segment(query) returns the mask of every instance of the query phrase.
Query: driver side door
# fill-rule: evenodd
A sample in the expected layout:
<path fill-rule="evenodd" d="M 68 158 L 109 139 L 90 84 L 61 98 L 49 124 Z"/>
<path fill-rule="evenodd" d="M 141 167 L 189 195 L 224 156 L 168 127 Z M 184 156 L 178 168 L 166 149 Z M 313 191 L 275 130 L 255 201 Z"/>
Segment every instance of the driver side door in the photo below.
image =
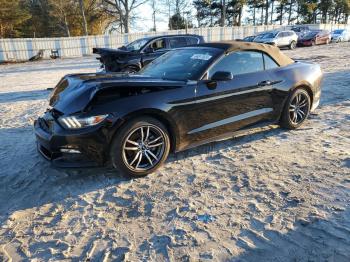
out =
<path fill-rule="evenodd" d="M 141 60 L 142 66 L 145 66 L 160 56 L 170 50 L 168 49 L 167 45 L 167 42 L 165 38 L 159 38 L 155 40 L 154 40 L 145 47 L 142 51 L 142 55 Z"/>
<path fill-rule="evenodd" d="M 238 130 L 244 127 L 260 121 L 272 118 L 273 114 L 273 102 L 271 97 L 272 85 L 269 74 L 264 69 L 263 53 L 252 51 L 241 51 L 226 55 L 211 68 L 207 73 L 207 80 L 201 80 L 198 85 L 196 92 L 196 123 L 193 123 L 193 127 L 188 133 L 190 141 L 196 142 L 218 136 Z M 232 80 L 220 81 L 216 81 L 216 86 L 214 89 L 209 83 L 211 78 L 215 73 L 220 71 L 231 72 L 233 76 Z"/>

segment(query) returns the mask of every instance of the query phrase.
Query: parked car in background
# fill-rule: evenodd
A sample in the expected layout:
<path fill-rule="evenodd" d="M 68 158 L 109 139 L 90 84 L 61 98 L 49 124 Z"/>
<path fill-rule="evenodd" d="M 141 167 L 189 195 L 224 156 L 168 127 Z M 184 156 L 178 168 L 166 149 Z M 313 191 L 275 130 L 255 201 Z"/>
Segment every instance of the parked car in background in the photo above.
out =
<path fill-rule="evenodd" d="M 244 38 L 240 41 L 250 42 L 253 42 L 256 37 L 257 36 L 248 36 Z"/>
<path fill-rule="evenodd" d="M 85 159 L 102 165 L 108 163 L 132 176 L 143 176 L 156 170 L 166 159 L 170 151 L 175 152 L 213 141 L 232 137 L 233 132 L 263 124 L 280 123 L 284 128 L 293 129 L 300 127 L 306 120 L 310 112 L 316 109 L 320 101 L 322 72 L 319 65 L 311 63 L 295 62 L 274 46 L 252 43 L 234 41 L 230 42 L 209 43 L 172 50 L 155 60 L 136 74 L 85 74 L 67 75 L 57 84 L 50 98 L 50 109 L 34 123 L 39 153 L 60 166 L 65 160 L 72 167 L 72 160 Z"/>
<path fill-rule="evenodd" d="M 117 49 L 101 48 L 93 48 L 93 53 L 101 56 L 97 58 L 101 63 L 101 71 L 112 72 L 124 72 L 131 73 L 136 72 L 158 57 L 172 49 L 202 43 L 204 42 L 204 37 L 197 35 L 168 35 L 164 36 L 158 36 L 143 38 L 137 40 Z"/>
<path fill-rule="evenodd" d="M 297 37 L 301 37 L 310 31 L 312 30 L 308 27 L 310 26 L 302 25 L 296 25 L 298 26 L 294 26 L 290 29 L 293 31 L 299 36 Z"/>
<path fill-rule="evenodd" d="M 273 45 L 279 47 L 288 47 L 289 49 L 293 49 L 295 48 L 297 43 L 298 37 L 294 31 L 288 30 L 284 30 L 282 31 L 273 31 L 262 33 L 256 36 L 253 41 L 255 42 L 268 44 Z"/>
<path fill-rule="evenodd" d="M 329 44 L 331 40 L 331 34 L 328 32 L 330 31 L 322 30 L 314 30 L 309 32 L 300 38 L 298 40 L 298 46 L 310 46 L 322 44 Z"/>
<path fill-rule="evenodd" d="M 347 29 L 338 29 L 331 32 L 331 41 L 334 42 L 338 42 L 349 41 L 349 33 Z"/>

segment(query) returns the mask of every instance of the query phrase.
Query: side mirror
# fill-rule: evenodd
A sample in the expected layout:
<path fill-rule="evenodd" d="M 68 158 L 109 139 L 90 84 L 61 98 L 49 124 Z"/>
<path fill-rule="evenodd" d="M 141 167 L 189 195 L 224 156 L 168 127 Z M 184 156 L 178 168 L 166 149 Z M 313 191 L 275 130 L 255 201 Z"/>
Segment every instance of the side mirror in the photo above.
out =
<path fill-rule="evenodd" d="M 222 71 L 219 71 L 215 72 L 213 76 L 212 75 L 211 80 L 216 81 L 225 81 L 232 80 L 233 78 L 233 76 L 231 72 Z"/>

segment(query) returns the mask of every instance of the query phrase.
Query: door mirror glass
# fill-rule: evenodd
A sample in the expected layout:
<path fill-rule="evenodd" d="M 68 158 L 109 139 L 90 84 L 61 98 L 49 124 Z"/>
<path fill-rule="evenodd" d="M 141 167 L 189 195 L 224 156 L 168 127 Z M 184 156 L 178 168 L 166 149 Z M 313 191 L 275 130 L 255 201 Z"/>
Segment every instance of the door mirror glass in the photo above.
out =
<path fill-rule="evenodd" d="M 211 80 L 218 81 L 225 81 L 232 80 L 233 78 L 233 76 L 231 72 L 223 71 L 219 71 L 215 72 L 213 76 L 212 75 Z"/>

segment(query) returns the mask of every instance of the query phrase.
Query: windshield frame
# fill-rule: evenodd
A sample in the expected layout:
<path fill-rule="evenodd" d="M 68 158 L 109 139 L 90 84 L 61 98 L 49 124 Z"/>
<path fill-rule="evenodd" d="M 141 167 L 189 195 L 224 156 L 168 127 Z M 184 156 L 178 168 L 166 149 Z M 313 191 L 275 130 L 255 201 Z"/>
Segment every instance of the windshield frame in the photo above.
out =
<path fill-rule="evenodd" d="M 133 41 L 124 46 L 126 51 L 133 52 L 139 52 L 152 40 L 148 38 L 140 38 L 138 39 Z M 144 41 L 144 44 L 140 46 L 140 48 L 139 49 L 129 50 L 128 47 L 129 46 L 136 43 L 137 42 L 141 42 Z"/>
<path fill-rule="evenodd" d="M 184 47 L 180 48 L 172 49 L 161 56 L 154 60 L 146 66 L 141 69 L 138 73 L 138 74 L 142 75 L 147 76 L 147 74 L 143 74 L 147 69 L 147 68 L 151 67 L 154 62 L 164 56 L 169 55 L 169 53 L 177 52 L 181 52 L 184 50 L 209 50 L 213 51 L 213 56 L 205 67 L 196 73 L 193 77 L 186 79 L 173 79 L 164 77 L 160 77 L 158 78 L 163 80 L 178 81 L 197 81 L 202 80 L 203 76 L 205 76 L 205 75 L 207 71 L 212 65 L 214 63 L 225 53 L 225 50 L 220 48 L 210 47 Z M 150 77 L 152 77 L 151 74 Z"/>

